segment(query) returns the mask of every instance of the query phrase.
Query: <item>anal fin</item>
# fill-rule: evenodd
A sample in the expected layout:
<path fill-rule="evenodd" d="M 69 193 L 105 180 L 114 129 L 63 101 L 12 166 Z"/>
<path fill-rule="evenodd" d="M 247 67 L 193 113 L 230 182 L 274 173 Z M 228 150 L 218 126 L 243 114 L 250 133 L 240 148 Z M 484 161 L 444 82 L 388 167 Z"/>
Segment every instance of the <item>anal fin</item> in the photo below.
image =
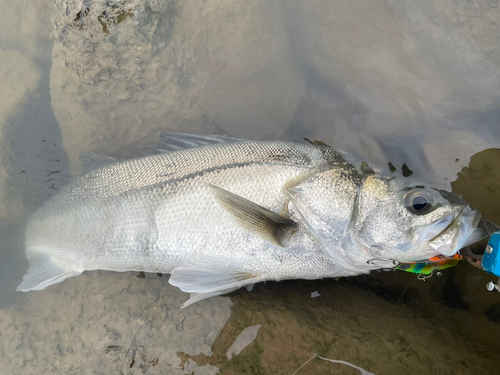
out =
<path fill-rule="evenodd" d="M 32 256 L 29 260 L 30 265 L 27 273 L 24 277 L 22 283 L 18 286 L 16 290 L 26 292 L 32 290 L 42 290 L 51 285 L 56 284 L 68 278 L 81 274 L 81 272 L 75 271 L 68 271 L 56 265 L 47 254 L 37 254 Z"/>
<path fill-rule="evenodd" d="M 244 272 L 213 269 L 195 266 L 190 264 L 184 264 L 173 269 L 169 281 L 170 284 L 179 288 L 185 292 L 191 293 L 191 298 L 181 307 L 185 307 L 194 303 L 207 298 L 228 293 L 247 285 L 259 282 L 265 280 L 262 276 Z"/>
<path fill-rule="evenodd" d="M 193 304 L 202 300 L 217 296 L 224 295 L 232 292 L 238 289 L 239 288 L 231 288 L 225 290 L 206 293 L 190 293 L 190 298 L 185 302 L 181 305 L 181 308 L 185 308 Z"/>
<path fill-rule="evenodd" d="M 273 243 L 283 246 L 286 241 L 293 235 L 298 227 L 297 223 L 293 221 L 237 195 L 216 186 L 210 185 L 220 201 L 225 207 L 225 208 L 239 219 L 241 223 L 249 229 L 258 233 Z"/>

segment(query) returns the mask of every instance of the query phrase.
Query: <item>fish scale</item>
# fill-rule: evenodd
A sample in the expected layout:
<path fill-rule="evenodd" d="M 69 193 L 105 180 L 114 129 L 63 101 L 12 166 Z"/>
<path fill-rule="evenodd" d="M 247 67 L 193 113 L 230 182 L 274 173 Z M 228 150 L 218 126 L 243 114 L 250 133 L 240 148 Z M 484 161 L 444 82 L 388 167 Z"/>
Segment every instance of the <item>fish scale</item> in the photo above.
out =
<path fill-rule="evenodd" d="M 394 180 L 364 174 L 343 158 L 341 154 L 326 145 L 257 141 L 221 142 L 214 144 L 115 163 L 93 171 L 65 187 L 52 199 L 34 213 L 26 228 L 26 251 L 31 267 L 18 290 L 41 289 L 87 270 L 138 271 L 172 273 L 171 283 L 196 294 L 189 303 L 259 281 L 299 278 L 308 279 L 354 275 L 376 269 L 367 262 L 371 259 L 369 237 L 355 232 L 363 228 L 359 220 L 381 227 L 375 232 L 385 236 L 384 221 L 373 216 L 379 202 L 383 202 L 383 212 L 392 226 L 417 220 L 401 206 Z M 442 203 L 429 220 L 429 226 L 445 215 L 458 215 L 464 208 Z M 357 196 L 365 197 L 370 211 L 358 213 Z"/>
<path fill-rule="evenodd" d="M 58 196 L 34 214 L 28 227 L 28 251 L 42 251 L 47 254 L 57 252 L 56 259 L 61 257 L 60 249 L 64 247 L 53 243 L 70 243 L 73 247 L 69 259 L 74 262 L 78 258 L 90 259 L 89 265 L 79 259 L 80 269 L 139 270 L 155 272 L 168 272 L 181 261 L 187 261 L 190 255 L 202 248 L 211 245 L 216 241 L 199 239 L 206 231 L 226 234 L 226 242 L 235 244 L 247 233 L 239 228 L 232 228 L 228 232 L 240 232 L 227 237 L 227 228 L 235 220 L 222 210 L 209 190 L 207 183 L 223 187 L 272 210 L 283 208 L 287 199 L 282 187 L 290 180 L 309 173 L 312 168 L 320 168 L 327 162 L 319 150 L 306 144 L 294 149 L 285 143 L 247 142 L 243 144 L 224 144 L 152 156 L 124 162 L 97 170 L 79 179 L 72 185 L 62 190 Z M 147 233 L 158 232 L 158 241 L 150 237 L 150 252 L 161 254 L 154 257 L 155 264 L 150 264 L 142 248 L 138 228 Z M 71 239 L 56 232 L 49 236 L 47 232 L 49 228 L 65 228 L 65 233 L 71 233 Z M 71 228 L 64 224 L 76 214 L 83 218 Z M 222 235 L 215 235 L 219 249 Z M 220 221 L 215 228 L 211 219 Z M 88 233 L 93 235 L 89 242 Z"/>

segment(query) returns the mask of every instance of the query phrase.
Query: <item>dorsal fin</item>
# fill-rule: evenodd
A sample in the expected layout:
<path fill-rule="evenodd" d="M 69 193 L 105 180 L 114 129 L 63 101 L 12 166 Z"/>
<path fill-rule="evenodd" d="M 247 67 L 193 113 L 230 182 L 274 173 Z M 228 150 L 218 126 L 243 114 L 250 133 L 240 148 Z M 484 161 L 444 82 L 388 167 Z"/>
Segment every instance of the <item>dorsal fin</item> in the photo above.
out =
<path fill-rule="evenodd" d="M 102 156 L 94 152 L 83 152 L 79 158 L 82 163 L 82 170 L 81 175 L 85 175 L 97 169 L 110 165 L 114 164 L 120 161 L 120 160 L 113 157 L 107 156 Z"/>
<path fill-rule="evenodd" d="M 294 234 L 298 226 L 298 224 L 292 220 L 284 217 L 250 201 L 216 186 L 210 185 L 220 201 L 224 205 L 226 209 L 237 217 L 241 223 L 249 229 L 258 233 L 270 241 L 281 246 Z"/>
<path fill-rule="evenodd" d="M 366 175 L 374 175 L 375 173 L 375 171 L 364 161 L 362 161 L 360 167 L 362 173 Z"/>
<path fill-rule="evenodd" d="M 223 136 L 214 136 L 198 134 L 193 134 L 169 132 L 162 132 L 159 136 L 160 138 L 157 146 L 153 148 L 148 148 L 142 151 L 144 155 L 150 155 L 188 149 L 213 144 L 215 144 L 242 141 L 241 139 Z"/>
<path fill-rule="evenodd" d="M 193 134 L 169 132 L 162 132 L 159 136 L 159 140 L 156 147 L 148 147 L 140 151 L 141 154 L 148 156 L 187 149 L 194 148 L 211 144 L 227 143 L 231 142 L 242 141 L 242 139 L 220 136 L 213 136 L 197 134 Z M 80 158 L 83 164 L 82 175 L 88 174 L 92 171 L 118 162 L 123 160 L 108 156 L 102 156 L 94 152 L 83 152 Z"/>
<path fill-rule="evenodd" d="M 309 143 L 309 144 L 314 145 L 325 146 L 330 147 L 332 147 L 328 145 L 322 141 L 315 140 L 311 140 L 307 138 L 305 138 L 303 139 Z"/>

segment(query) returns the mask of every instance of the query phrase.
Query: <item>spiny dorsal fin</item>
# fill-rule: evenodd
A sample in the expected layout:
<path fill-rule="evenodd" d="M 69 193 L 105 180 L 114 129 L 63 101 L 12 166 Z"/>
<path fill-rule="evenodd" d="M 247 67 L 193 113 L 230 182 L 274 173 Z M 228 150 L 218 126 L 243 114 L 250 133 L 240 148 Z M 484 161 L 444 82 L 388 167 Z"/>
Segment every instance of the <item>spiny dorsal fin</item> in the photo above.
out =
<path fill-rule="evenodd" d="M 303 139 L 309 143 L 309 144 L 313 145 L 317 145 L 330 147 L 332 147 L 328 145 L 322 141 L 315 140 L 311 140 L 307 138 L 305 138 Z"/>
<path fill-rule="evenodd" d="M 362 161 L 361 164 L 361 171 L 363 174 L 370 175 L 374 175 L 375 173 L 373 169 L 364 161 Z"/>
<path fill-rule="evenodd" d="M 225 208 L 239 219 L 241 223 L 251 230 L 257 232 L 267 239 L 276 244 L 283 246 L 286 240 L 290 238 L 297 229 L 298 224 L 292 220 L 282 216 L 250 201 L 216 186 L 210 185 Z"/>

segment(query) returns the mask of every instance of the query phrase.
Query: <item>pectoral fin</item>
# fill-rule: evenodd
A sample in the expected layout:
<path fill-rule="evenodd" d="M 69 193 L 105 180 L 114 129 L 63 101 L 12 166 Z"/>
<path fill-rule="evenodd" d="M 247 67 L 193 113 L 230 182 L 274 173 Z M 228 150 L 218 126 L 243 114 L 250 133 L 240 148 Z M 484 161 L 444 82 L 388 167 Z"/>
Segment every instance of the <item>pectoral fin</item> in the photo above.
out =
<path fill-rule="evenodd" d="M 250 230 L 258 233 L 270 241 L 282 247 L 284 242 L 291 237 L 298 227 L 297 223 L 250 201 L 216 186 L 210 185 L 220 201 L 228 211 L 235 215 L 243 225 Z"/>

